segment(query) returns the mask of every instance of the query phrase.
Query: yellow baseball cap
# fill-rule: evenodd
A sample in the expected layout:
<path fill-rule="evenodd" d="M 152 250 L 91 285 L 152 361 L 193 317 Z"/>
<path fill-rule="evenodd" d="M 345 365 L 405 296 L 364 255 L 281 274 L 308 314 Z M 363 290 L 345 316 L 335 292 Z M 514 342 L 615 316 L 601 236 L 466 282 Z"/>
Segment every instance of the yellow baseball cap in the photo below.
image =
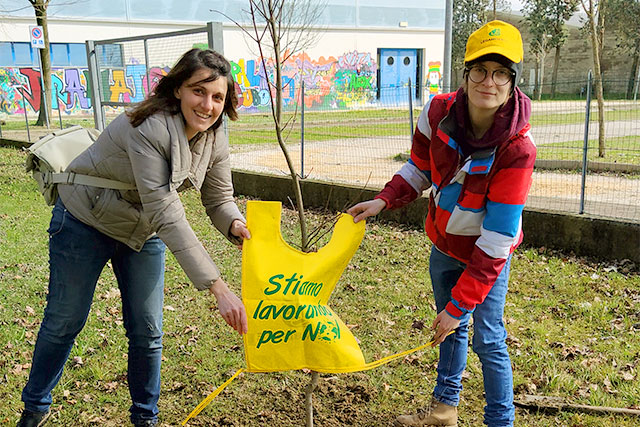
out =
<path fill-rule="evenodd" d="M 490 54 L 500 54 L 516 64 L 521 63 L 523 59 L 523 44 L 521 34 L 517 28 L 510 24 L 499 20 L 494 20 L 484 25 L 470 35 L 466 45 L 466 50 L 464 59 L 465 63 L 472 61 L 482 56 Z"/>

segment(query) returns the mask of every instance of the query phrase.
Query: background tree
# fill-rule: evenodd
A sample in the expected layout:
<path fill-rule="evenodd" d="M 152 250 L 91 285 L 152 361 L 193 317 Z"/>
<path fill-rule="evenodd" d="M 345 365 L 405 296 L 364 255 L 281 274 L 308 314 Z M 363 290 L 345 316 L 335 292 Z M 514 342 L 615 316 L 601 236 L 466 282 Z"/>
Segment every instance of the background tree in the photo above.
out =
<path fill-rule="evenodd" d="M 46 117 L 51 117 L 51 85 L 51 69 L 48 18 L 47 11 L 51 0 L 27 0 L 30 5 L 21 6 L 13 0 L 2 0 L 0 3 L 0 12 L 9 14 L 23 10 L 32 7 L 34 11 L 36 19 L 36 25 L 42 26 L 43 30 L 44 49 L 37 49 L 40 56 L 42 85 L 43 87 L 40 93 L 40 108 L 36 125 L 45 125 L 47 122 Z M 63 4 L 73 3 L 78 0 L 69 0 Z M 46 109 L 42 107 L 46 105 Z"/>
<path fill-rule="evenodd" d="M 325 1 L 311 0 L 249 0 L 248 18 L 251 23 L 249 29 L 233 21 L 257 47 L 262 67 L 271 95 L 270 105 L 277 141 L 283 153 L 290 173 L 301 232 L 301 250 L 308 253 L 316 237 L 309 238 L 305 216 L 304 206 L 299 179 L 286 144 L 288 129 L 293 123 L 295 112 L 287 121 L 283 117 L 283 94 L 282 67 L 291 56 L 315 44 L 320 36 L 320 19 L 326 5 Z M 305 392 L 306 425 L 313 426 L 313 417 L 312 394 L 318 385 L 319 377 L 318 372 L 312 372 L 312 378 Z M 323 234 L 315 229 L 312 235 L 317 236 Z M 232 19 L 218 11 L 229 19 Z"/>
<path fill-rule="evenodd" d="M 609 0 L 609 4 L 607 16 L 607 27 L 612 29 L 617 41 L 617 50 L 623 55 L 630 55 L 631 59 L 631 65 L 626 92 L 626 97 L 630 99 L 634 96 L 634 91 L 638 76 L 638 68 L 640 64 L 640 0 Z"/>
<path fill-rule="evenodd" d="M 28 0 L 34 9 L 37 25 L 42 26 L 43 30 L 43 36 L 45 45 L 43 49 L 38 49 L 40 55 L 41 71 L 41 77 L 44 84 L 41 93 L 40 108 L 38 118 L 35 124 L 41 126 L 49 123 L 46 119 L 51 117 L 51 98 L 49 95 L 51 92 L 51 71 L 50 50 L 48 26 L 47 15 L 47 9 L 51 0 Z"/>
<path fill-rule="evenodd" d="M 599 130 L 598 137 L 598 157 L 605 157 L 605 141 L 604 102 L 602 78 L 601 67 L 601 54 L 604 41 L 605 17 L 607 9 L 607 0 L 580 0 L 583 9 L 587 16 L 586 26 L 589 36 L 592 49 L 594 81 L 599 114 L 598 115 Z"/>
<path fill-rule="evenodd" d="M 459 71 L 464 70 L 464 57 L 467 39 L 471 33 L 479 28 L 487 22 L 487 11 L 492 0 L 454 0 L 453 6 L 452 27 L 452 50 L 451 54 L 452 70 L 452 88 L 444 88 L 445 92 L 459 86 Z"/>
<path fill-rule="evenodd" d="M 500 11 L 506 11 L 510 10 L 510 3 L 506 0 L 490 0 L 491 6 L 491 13 L 488 17 L 492 20 L 496 20 L 497 18 L 497 12 Z"/>
<path fill-rule="evenodd" d="M 553 35 L 552 33 L 555 23 L 551 14 L 551 5 L 557 0 L 525 0 L 524 6 L 522 10 L 525 15 L 524 20 L 529 30 L 530 36 L 529 44 L 532 53 L 534 54 L 536 63 L 535 72 L 534 99 L 540 100 L 544 83 L 545 58 L 551 48 Z"/>
<path fill-rule="evenodd" d="M 551 38 L 550 43 L 551 49 L 555 49 L 551 87 L 551 98 L 555 97 L 557 82 L 557 77 L 559 65 L 561 48 L 567 40 L 568 33 L 566 29 L 565 23 L 577 10 L 578 4 L 578 0 L 553 0 L 550 6 L 551 19 L 553 24 L 550 30 Z"/>

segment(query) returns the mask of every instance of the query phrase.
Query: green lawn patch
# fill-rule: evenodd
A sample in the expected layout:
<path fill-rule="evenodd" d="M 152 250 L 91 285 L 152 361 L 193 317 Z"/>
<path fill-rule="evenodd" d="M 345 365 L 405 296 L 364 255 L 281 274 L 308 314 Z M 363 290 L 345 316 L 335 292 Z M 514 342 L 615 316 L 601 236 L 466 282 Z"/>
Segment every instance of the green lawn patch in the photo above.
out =
<path fill-rule="evenodd" d="M 629 263 L 597 262 L 539 248 L 520 248 L 514 257 L 505 317 L 517 391 L 570 398 L 575 403 L 621 407 L 638 405 L 640 394 L 638 383 L 640 352 L 640 277 Z M 361 246 L 344 273 L 329 303 L 358 338 L 367 362 L 428 342 L 431 336 L 429 326 L 435 315 L 427 272 L 429 243 L 422 230 L 371 221 Z M 24 152 L 0 147 L 0 402 L 0 423 L 10 425 L 17 421 L 21 407 L 20 392 L 26 381 L 34 343 L 45 304 L 48 269 L 46 231 L 51 209 L 45 205 L 32 179 L 24 173 Z M 162 396 L 160 402 L 162 426 L 177 426 L 207 394 L 244 365 L 241 339 L 220 318 L 212 295 L 194 290 L 171 254 L 167 256 L 165 297 L 165 328 Z M 129 399 L 126 383 L 126 340 L 121 322 L 121 306 L 113 273 L 107 268 L 99 280 L 90 317 L 74 348 L 64 374 L 54 393 L 52 426 L 127 426 Z M 427 405 L 435 376 L 436 350 L 427 350 L 365 373 L 323 375 L 315 398 L 315 419 L 318 426 L 389 426 L 396 414 Z M 310 377 L 301 371 L 267 374 L 242 374 L 189 425 L 285 426 L 304 425 L 304 388 Z M 213 229 L 194 191 L 181 194 L 189 220 L 235 291 L 240 291 L 240 252 Z M 638 418 L 565 413 L 548 415 L 517 410 L 517 426 L 636 426 Z M 460 410 L 460 426 L 482 425 L 483 394 L 480 365 L 475 355 L 470 356 Z M 285 239 L 297 243 L 296 213 L 284 209 L 282 227 Z M 327 213 L 313 211 L 309 213 L 311 225 L 320 223 Z"/>
<path fill-rule="evenodd" d="M 606 139 L 605 148 L 605 157 L 598 157 L 598 139 L 592 139 L 588 140 L 587 155 L 589 161 L 613 163 L 620 163 L 636 165 L 640 165 L 640 136 L 625 136 L 623 137 L 611 137 Z M 582 162 L 584 141 L 580 140 L 570 141 L 546 144 L 538 146 L 537 153 L 537 159 L 554 160 L 573 160 Z"/>

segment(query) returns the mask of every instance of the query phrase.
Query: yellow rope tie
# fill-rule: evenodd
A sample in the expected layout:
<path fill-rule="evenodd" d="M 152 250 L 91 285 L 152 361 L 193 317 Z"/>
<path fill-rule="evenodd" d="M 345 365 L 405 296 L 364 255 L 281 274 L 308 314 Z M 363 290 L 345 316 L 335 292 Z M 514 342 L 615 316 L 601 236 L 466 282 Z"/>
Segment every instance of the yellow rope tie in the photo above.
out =
<path fill-rule="evenodd" d="M 368 363 L 363 365 L 345 369 L 335 370 L 332 373 L 348 373 L 369 370 L 383 365 L 397 359 L 428 347 L 432 346 L 434 341 L 432 341 L 412 349 L 388 356 L 373 362 Z M 229 379 L 206 397 L 188 416 L 182 423 L 184 427 L 188 421 L 196 416 L 236 378 L 241 373 L 246 371 L 246 369 L 241 368 Z M 447 336 L 452 334 L 456 331 L 452 331 Z"/>
<path fill-rule="evenodd" d="M 241 368 L 230 378 L 224 383 L 206 397 L 188 416 L 182 423 L 183 427 L 188 421 L 196 416 L 217 396 L 241 373 L 245 371 L 245 369 Z"/>

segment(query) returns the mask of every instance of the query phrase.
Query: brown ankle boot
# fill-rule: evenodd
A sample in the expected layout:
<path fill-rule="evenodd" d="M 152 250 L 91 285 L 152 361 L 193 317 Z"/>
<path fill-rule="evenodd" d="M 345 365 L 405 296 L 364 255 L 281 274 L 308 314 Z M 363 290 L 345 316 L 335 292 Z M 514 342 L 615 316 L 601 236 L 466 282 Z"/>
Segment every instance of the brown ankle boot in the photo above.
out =
<path fill-rule="evenodd" d="M 457 407 L 445 404 L 438 401 L 433 397 L 428 408 L 419 411 L 415 414 L 409 415 L 401 415 L 396 418 L 394 425 L 398 427 L 405 426 L 436 426 L 457 427 Z"/>

